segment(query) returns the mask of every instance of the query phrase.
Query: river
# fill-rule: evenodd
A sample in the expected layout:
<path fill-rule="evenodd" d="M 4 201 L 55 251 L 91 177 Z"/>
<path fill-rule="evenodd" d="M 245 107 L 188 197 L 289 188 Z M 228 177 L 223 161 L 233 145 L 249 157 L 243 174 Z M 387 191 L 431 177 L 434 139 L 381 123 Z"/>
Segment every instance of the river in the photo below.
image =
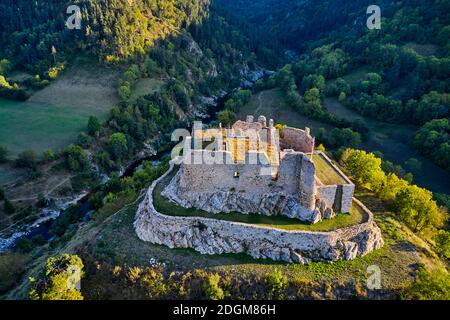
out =
<path fill-rule="evenodd" d="M 89 191 L 76 196 L 71 201 L 58 205 L 57 209 L 44 208 L 39 218 L 30 225 L 24 226 L 9 236 L 4 238 L 0 238 L 0 253 L 13 249 L 18 240 L 23 239 L 30 239 L 38 235 L 43 236 L 46 240 L 50 240 L 52 236 L 49 231 L 55 222 L 68 207 L 75 205 L 79 206 L 84 221 L 89 220 L 89 213 L 91 210 L 88 203 L 91 193 L 98 189 L 101 185 Z M 217 97 L 213 97 L 214 103 L 207 108 L 205 116 L 202 121 L 207 124 L 214 120 L 217 112 L 223 109 L 226 102 L 232 93 L 241 89 L 250 89 L 256 81 L 268 77 L 273 74 L 273 71 L 265 70 L 260 70 L 248 74 L 246 79 L 242 81 L 240 86 L 228 92 L 224 92 Z M 141 166 L 144 161 L 148 161 L 152 162 L 159 161 L 168 154 L 167 151 L 163 151 L 156 155 L 143 157 L 133 161 L 123 170 L 122 177 L 132 176 L 136 170 Z"/>

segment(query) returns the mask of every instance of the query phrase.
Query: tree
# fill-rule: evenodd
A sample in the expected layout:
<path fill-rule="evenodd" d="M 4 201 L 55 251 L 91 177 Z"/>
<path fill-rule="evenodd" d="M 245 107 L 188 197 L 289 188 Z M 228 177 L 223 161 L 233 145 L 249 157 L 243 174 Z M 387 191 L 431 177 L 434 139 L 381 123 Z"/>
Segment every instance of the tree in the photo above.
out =
<path fill-rule="evenodd" d="M 436 251 L 439 255 L 445 259 L 450 259 L 450 232 L 445 230 L 440 230 L 437 235 L 435 239 L 436 247 Z"/>
<path fill-rule="evenodd" d="M 97 117 L 93 116 L 90 116 L 88 122 L 87 128 L 88 132 L 89 135 L 94 136 L 98 136 L 99 133 L 101 129 L 101 125 L 100 122 Z"/>
<path fill-rule="evenodd" d="M 83 149 L 87 149 L 91 146 L 93 141 L 91 136 L 87 135 L 87 134 L 83 132 L 79 134 L 77 140 L 77 144 L 83 148 Z"/>
<path fill-rule="evenodd" d="M 435 227 L 437 228 L 442 227 L 446 217 L 445 213 L 440 209 L 432 198 L 432 192 L 414 185 L 411 185 L 399 191 L 394 200 L 393 205 L 394 210 L 397 212 L 401 220 L 416 233 L 419 233 L 428 227 Z"/>
<path fill-rule="evenodd" d="M 54 160 L 56 156 L 53 150 L 51 149 L 45 149 L 43 153 L 43 160 L 47 163 L 48 163 Z"/>
<path fill-rule="evenodd" d="M 34 150 L 29 150 L 22 152 L 18 157 L 15 162 L 16 166 L 22 168 L 35 169 L 37 165 L 37 156 Z"/>
<path fill-rule="evenodd" d="M 408 186 L 408 181 L 399 178 L 396 174 L 392 173 L 389 173 L 386 177 L 381 186 L 379 192 L 378 190 L 378 195 L 382 200 L 386 201 L 390 201 L 394 199 L 396 199 L 395 198 L 399 192 Z"/>
<path fill-rule="evenodd" d="M 12 69 L 12 65 L 10 61 L 6 59 L 2 59 L 1 61 L 0 59 L 0 74 L 8 74 Z"/>
<path fill-rule="evenodd" d="M 342 92 L 339 94 L 338 101 L 342 103 L 343 102 L 347 99 L 346 93 L 344 92 Z"/>
<path fill-rule="evenodd" d="M 126 136 L 122 133 L 115 133 L 110 136 L 108 143 L 109 149 L 111 154 L 115 160 L 121 161 L 127 155 L 128 151 L 128 146 Z"/>
<path fill-rule="evenodd" d="M 30 298 L 33 300 L 83 300 L 83 297 L 78 287 L 83 274 L 83 270 L 84 266 L 82 260 L 76 255 L 64 254 L 57 257 L 52 257 L 48 259 L 45 266 L 38 279 L 30 279 L 31 288 L 29 294 Z"/>
<path fill-rule="evenodd" d="M 374 190 L 378 190 L 385 178 L 385 175 L 381 168 L 381 159 L 376 157 L 373 153 L 368 153 L 362 150 L 346 149 L 343 153 L 341 157 L 341 161 L 344 166 L 346 171 L 356 180 L 361 183 L 366 185 Z"/>
<path fill-rule="evenodd" d="M 422 162 L 415 158 L 409 158 L 405 163 L 406 167 L 415 175 L 420 174 L 420 173 L 422 169 Z"/>
<path fill-rule="evenodd" d="M 275 268 L 272 272 L 268 274 L 266 280 L 268 288 L 269 291 L 272 297 L 272 298 L 279 299 L 283 299 L 285 291 L 288 285 L 288 281 L 286 276 L 283 275 L 281 271 L 277 268 Z"/>
<path fill-rule="evenodd" d="M 0 146 L 0 163 L 3 163 L 7 161 L 7 156 L 8 152 L 7 148 L 1 145 Z"/>
<path fill-rule="evenodd" d="M 217 118 L 218 122 L 223 124 L 221 125 L 225 126 L 230 125 L 235 119 L 236 118 L 236 114 L 233 112 L 229 110 L 223 110 L 219 112 L 218 111 Z"/>
<path fill-rule="evenodd" d="M 86 154 L 82 148 L 80 146 L 76 145 L 71 145 L 66 149 L 65 154 L 66 160 L 66 164 L 69 170 L 76 172 L 77 171 L 83 171 L 87 169 L 89 165 L 89 162 Z"/>
<path fill-rule="evenodd" d="M 9 200 L 5 198 L 4 201 L 4 210 L 6 214 L 10 215 L 14 213 L 15 213 L 16 210 L 14 206 Z"/>
<path fill-rule="evenodd" d="M 125 101 L 129 99 L 131 95 L 131 87 L 129 83 L 127 81 L 126 83 L 120 86 L 119 87 L 118 92 L 119 96 L 122 101 Z"/>

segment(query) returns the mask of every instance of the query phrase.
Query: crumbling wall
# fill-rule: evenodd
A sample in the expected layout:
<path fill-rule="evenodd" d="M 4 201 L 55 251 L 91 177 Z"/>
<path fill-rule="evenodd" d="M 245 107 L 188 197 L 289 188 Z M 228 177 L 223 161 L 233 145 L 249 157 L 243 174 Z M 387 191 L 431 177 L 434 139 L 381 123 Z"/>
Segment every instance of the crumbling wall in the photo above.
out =
<path fill-rule="evenodd" d="M 287 127 L 281 130 L 280 135 L 280 145 L 281 149 L 292 149 L 299 152 L 307 153 L 311 153 L 314 151 L 315 139 L 309 134 L 309 129 L 305 130 L 295 128 Z"/>
<path fill-rule="evenodd" d="M 158 213 L 154 207 L 152 194 L 156 184 L 168 174 L 173 168 L 172 165 L 170 170 L 159 179 L 153 182 L 144 200 L 139 207 L 134 224 L 137 235 L 141 240 L 174 248 L 191 248 L 203 254 L 241 253 L 245 253 L 255 258 L 270 259 L 298 263 L 307 263 L 313 261 L 329 261 L 348 260 L 365 255 L 373 250 L 380 248 L 383 244 L 380 231 L 373 220 L 372 213 L 360 204 L 367 214 L 367 222 L 346 228 L 328 232 L 289 231 L 273 228 L 220 220 L 196 217 L 183 217 L 169 216 Z"/>
<path fill-rule="evenodd" d="M 245 164 L 235 163 L 218 163 L 208 165 L 201 161 L 182 164 L 179 172 L 165 189 L 164 195 L 173 201 L 184 207 L 193 207 L 214 213 L 224 212 L 257 213 L 267 215 L 281 215 L 315 223 L 319 216 L 315 209 L 315 186 L 314 182 L 315 166 L 305 154 L 293 152 L 284 154 L 280 166 L 274 170 L 268 163 L 267 157 L 258 158 L 262 154 L 250 152 L 246 158 Z M 229 152 L 216 152 L 216 157 L 230 157 Z M 195 150 L 192 157 L 204 155 L 204 151 Z"/>

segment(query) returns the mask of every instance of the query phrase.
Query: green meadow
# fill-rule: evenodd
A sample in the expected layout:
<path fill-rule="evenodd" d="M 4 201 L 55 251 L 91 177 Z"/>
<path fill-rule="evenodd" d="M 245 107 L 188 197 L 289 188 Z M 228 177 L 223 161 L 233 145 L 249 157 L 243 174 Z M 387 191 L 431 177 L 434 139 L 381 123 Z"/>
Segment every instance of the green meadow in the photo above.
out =
<path fill-rule="evenodd" d="M 57 105 L 59 106 L 44 103 L 24 102 L 19 102 L 0 99 L 0 143 L 8 148 L 9 154 L 13 157 L 25 150 L 32 149 L 39 153 L 48 148 L 57 150 L 69 144 L 75 140 L 77 136 L 86 126 L 87 121 L 90 115 L 94 115 L 104 117 L 104 114 L 80 107 Z"/>

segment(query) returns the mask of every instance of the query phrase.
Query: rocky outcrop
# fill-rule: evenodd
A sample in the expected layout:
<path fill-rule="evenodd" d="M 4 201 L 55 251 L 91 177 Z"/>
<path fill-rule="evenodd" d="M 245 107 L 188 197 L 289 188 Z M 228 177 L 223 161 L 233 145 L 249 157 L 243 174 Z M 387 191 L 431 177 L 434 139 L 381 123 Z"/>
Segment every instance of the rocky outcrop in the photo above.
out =
<path fill-rule="evenodd" d="M 310 211 L 300 205 L 299 200 L 295 197 L 280 192 L 264 193 L 251 193 L 231 191 L 222 191 L 218 190 L 210 192 L 197 192 L 190 190 L 181 190 L 179 181 L 180 177 L 180 172 L 178 172 L 161 194 L 184 208 L 197 208 L 204 211 L 212 213 L 220 213 L 239 212 L 244 214 L 257 213 L 268 216 L 277 215 L 282 215 L 287 217 L 294 218 L 313 223 L 317 222 L 315 218 L 317 216 L 322 217 L 319 211 L 316 215 L 311 215 Z"/>
<path fill-rule="evenodd" d="M 156 184 L 168 174 L 174 168 L 171 164 L 171 169 L 163 176 L 152 184 L 138 210 L 134 226 L 138 236 L 141 240 L 174 248 L 191 248 L 203 254 L 241 253 L 245 253 L 255 258 L 259 258 L 298 263 L 307 263 L 313 261 L 328 261 L 349 260 L 366 254 L 381 247 L 383 243 L 380 230 L 373 221 L 372 214 L 363 205 L 359 203 L 367 212 L 369 218 L 366 223 L 330 232 L 287 231 L 273 228 L 220 220 L 197 217 L 185 217 L 169 216 L 158 213 L 154 208 L 152 194 Z"/>

